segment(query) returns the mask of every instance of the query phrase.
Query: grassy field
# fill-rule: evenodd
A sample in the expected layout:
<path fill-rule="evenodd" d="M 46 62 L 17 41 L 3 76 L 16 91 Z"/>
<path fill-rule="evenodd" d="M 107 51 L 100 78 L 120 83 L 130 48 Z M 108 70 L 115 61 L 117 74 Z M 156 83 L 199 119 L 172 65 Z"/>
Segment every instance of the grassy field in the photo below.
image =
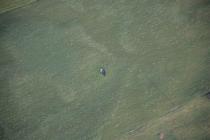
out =
<path fill-rule="evenodd" d="M 0 139 L 5 140 L 144 140 L 159 140 L 159 133 L 164 134 L 164 140 L 210 140 L 210 101 L 203 95 L 210 91 L 210 19 L 210 0 L 179 0 L 173 1 L 151 0 L 41 0 L 31 5 L 0 15 Z M 98 70 L 102 66 L 106 68 L 107 74 L 104 78 Z"/>
<path fill-rule="evenodd" d="M 13 10 L 14 9 L 22 7 L 36 1 L 37 0 L 1 0 L 0 3 L 0 13 L 2 13 Z"/>

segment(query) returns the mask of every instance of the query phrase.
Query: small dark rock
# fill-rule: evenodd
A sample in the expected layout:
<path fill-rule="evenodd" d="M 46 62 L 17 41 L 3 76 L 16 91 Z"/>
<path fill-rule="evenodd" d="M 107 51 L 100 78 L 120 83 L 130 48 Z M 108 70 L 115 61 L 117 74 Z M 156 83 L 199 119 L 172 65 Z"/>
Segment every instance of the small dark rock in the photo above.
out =
<path fill-rule="evenodd" d="M 105 69 L 101 67 L 100 70 L 100 74 L 103 74 L 101 75 L 106 76 L 106 70 Z"/>

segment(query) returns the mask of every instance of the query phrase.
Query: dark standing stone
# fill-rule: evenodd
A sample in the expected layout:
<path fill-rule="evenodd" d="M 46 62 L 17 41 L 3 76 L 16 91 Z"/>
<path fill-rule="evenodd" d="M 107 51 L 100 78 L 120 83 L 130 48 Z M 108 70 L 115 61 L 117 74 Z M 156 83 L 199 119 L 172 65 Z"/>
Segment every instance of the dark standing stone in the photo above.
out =
<path fill-rule="evenodd" d="M 101 75 L 106 76 L 106 72 L 104 68 L 100 68 L 100 74 L 103 74 Z"/>

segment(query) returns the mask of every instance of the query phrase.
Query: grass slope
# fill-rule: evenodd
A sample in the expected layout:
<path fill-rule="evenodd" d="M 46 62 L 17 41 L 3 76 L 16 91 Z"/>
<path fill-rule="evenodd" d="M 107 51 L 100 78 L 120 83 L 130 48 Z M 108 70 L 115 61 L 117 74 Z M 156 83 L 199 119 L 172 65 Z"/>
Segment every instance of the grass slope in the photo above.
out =
<path fill-rule="evenodd" d="M 2 13 L 15 9 L 26 5 L 35 1 L 37 0 L 1 0 L 0 3 L 0 13 Z"/>
<path fill-rule="evenodd" d="M 202 95 L 210 90 L 210 48 L 209 11 L 209 5 L 207 1 L 185 0 L 170 1 L 154 0 L 99 0 L 95 1 L 77 0 L 42 0 L 29 7 L 0 15 L 0 123 L 0 134 L 2 139 L 17 140 L 118 140 L 135 140 L 139 139 L 150 140 L 159 139 L 159 132 L 165 133 L 165 138 L 171 140 L 194 139 L 199 140 L 210 139 L 209 114 L 210 116 L 209 101 Z M 99 69 L 102 65 L 107 71 L 107 77 L 100 76 Z"/>

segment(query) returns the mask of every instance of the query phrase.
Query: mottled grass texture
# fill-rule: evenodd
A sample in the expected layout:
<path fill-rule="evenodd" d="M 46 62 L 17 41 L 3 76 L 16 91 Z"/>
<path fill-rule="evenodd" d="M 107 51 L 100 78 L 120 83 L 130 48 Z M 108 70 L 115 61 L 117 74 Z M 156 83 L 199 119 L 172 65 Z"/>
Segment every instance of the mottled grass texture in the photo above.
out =
<path fill-rule="evenodd" d="M 31 5 L 8 12 L 0 15 L 0 139 L 7 140 L 158 140 L 160 136 L 168 140 L 210 140 L 210 100 L 206 98 L 205 94 L 210 91 L 210 8 L 210 0 L 204 0 L 40 0 Z M 108 73 L 105 77 L 99 73 L 100 67 L 104 67 Z"/>
<path fill-rule="evenodd" d="M 0 0 L 0 13 L 2 13 L 10 11 L 14 9 L 22 7 L 27 5 L 31 3 L 37 1 L 35 0 Z"/>

